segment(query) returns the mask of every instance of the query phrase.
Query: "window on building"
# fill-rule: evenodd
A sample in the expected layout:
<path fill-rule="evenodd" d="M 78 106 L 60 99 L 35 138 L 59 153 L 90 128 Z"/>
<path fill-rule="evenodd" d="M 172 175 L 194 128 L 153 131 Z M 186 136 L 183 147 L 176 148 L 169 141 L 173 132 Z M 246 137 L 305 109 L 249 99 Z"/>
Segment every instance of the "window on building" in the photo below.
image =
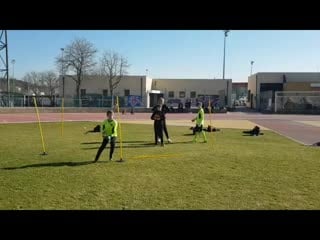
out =
<path fill-rule="evenodd" d="M 191 91 L 190 94 L 190 98 L 196 98 L 196 91 Z"/>
<path fill-rule="evenodd" d="M 169 91 L 168 94 L 169 99 L 170 98 L 174 98 L 174 91 Z"/>
<path fill-rule="evenodd" d="M 127 96 L 131 95 L 130 94 L 130 90 L 129 89 L 125 89 L 124 91 L 124 95 Z"/>
<path fill-rule="evenodd" d="M 108 96 L 108 90 L 107 89 L 103 89 L 103 96 Z"/>
<path fill-rule="evenodd" d="M 86 94 L 86 89 L 81 89 L 80 91 L 80 95 L 83 96 L 87 95 Z"/>
<path fill-rule="evenodd" d="M 184 91 L 180 91 L 179 94 L 179 98 L 185 98 L 185 92 Z"/>

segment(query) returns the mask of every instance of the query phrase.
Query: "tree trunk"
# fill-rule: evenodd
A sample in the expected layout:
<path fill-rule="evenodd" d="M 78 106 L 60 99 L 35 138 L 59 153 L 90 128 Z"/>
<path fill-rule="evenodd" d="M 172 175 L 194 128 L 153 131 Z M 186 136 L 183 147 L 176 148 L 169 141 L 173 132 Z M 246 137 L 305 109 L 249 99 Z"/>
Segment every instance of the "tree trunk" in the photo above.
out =
<path fill-rule="evenodd" d="M 82 100 L 81 102 L 82 96 L 80 94 L 80 87 L 79 85 L 78 93 L 79 99 L 78 97 L 79 103 L 79 107 L 82 107 Z"/>
<path fill-rule="evenodd" d="M 112 93 L 111 96 L 112 97 L 111 100 L 111 107 L 113 110 L 115 105 L 114 101 L 114 97 Z"/>
<path fill-rule="evenodd" d="M 110 86 L 111 103 L 111 109 L 115 108 L 114 107 L 114 101 L 113 90 Z"/>
<path fill-rule="evenodd" d="M 79 102 L 78 105 L 80 108 L 80 86 L 77 82 L 76 91 L 76 98 L 78 101 Z"/>
<path fill-rule="evenodd" d="M 54 96 L 52 95 L 50 95 L 50 103 L 51 107 L 54 107 Z"/>

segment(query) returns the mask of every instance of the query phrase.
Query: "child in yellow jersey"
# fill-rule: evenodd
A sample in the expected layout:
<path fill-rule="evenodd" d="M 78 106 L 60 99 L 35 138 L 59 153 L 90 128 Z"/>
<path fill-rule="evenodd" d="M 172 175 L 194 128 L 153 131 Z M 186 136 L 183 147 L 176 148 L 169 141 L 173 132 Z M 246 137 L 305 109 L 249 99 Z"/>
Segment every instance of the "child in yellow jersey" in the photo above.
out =
<path fill-rule="evenodd" d="M 200 101 L 198 105 L 199 110 L 196 117 L 193 120 L 192 118 L 192 122 L 196 121 L 196 127 L 194 128 L 195 130 L 195 135 L 193 141 L 193 142 L 197 142 L 198 135 L 201 133 L 204 139 L 204 142 L 207 142 L 207 140 L 204 130 L 203 132 L 204 120 L 204 111 L 202 107 L 202 103 Z"/>
<path fill-rule="evenodd" d="M 113 119 L 114 113 L 113 115 L 113 111 L 107 111 L 107 119 L 102 123 L 101 128 L 103 139 L 102 143 L 96 155 L 94 162 L 97 162 L 100 156 L 100 155 L 105 148 L 108 143 L 110 142 L 110 149 L 109 158 L 110 162 L 112 160 L 112 156 L 114 151 L 117 134 L 117 131 L 118 125 L 117 121 Z"/>

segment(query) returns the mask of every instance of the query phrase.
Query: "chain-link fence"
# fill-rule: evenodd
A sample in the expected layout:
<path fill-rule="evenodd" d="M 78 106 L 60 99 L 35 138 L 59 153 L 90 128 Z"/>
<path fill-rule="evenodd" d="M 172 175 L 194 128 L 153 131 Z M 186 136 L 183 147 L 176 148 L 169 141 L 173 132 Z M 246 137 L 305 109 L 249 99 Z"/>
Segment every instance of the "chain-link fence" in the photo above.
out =
<path fill-rule="evenodd" d="M 25 96 L 20 94 L 13 93 L 9 94 L 4 93 L 0 93 L 0 107 L 9 107 L 20 106 L 24 106 L 25 104 Z"/>
<path fill-rule="evenodd" d="M 219 111 L 225 108 L 225 99 L 220 97 L 219 95 L 198 95 L 197 98 L 191 98 L 193 99 L 185 98 L 186 99 L 170 98 L 166 99 L 165 101 L 171 112 L 189 112 L 197 108 L 198 103 L 202 101 L 205 112 L 208 112 L 210 106 L 212 111 Z M 38 107 L 62 107 L 62 97 L 41 95 L 32 96 L 34 95 L 12 94 L 0 93 L 0 107 L 34 107 L 34 97 Z M 76 108 L 80 107 L 85 108 L 112 108 L 112 96 L 105 96 L 98 94 L 87 94 L 81 98 L 69 97 L 65 97 L 63 106 L 66 108 Z M 152 107 L 157 104 L 160 95 L 153 99 L 134 95 L 127 96 L 118 96 L 119 103 L 119 107 L 126 111 L 131 111 L 137 109 L 143 109 Z M 113 96 L 113 107 L 115 107 L 117 97 Z"/>
<path fill-rule="evenodd" d="M 296 92 L 290 91 L 284 91 L 280 92 L 276 92 L 275 95 L 275 112 L 278 113 L 293 113 L 293 114 L 297 113 L 306 114 L 320 114 L 320 90 L 319 92 L 311 91 L 294 91 Z"/>
<path fill-rule="evenodd" d="M 40 107 L 61 107 L 62 103 L 62 98 L 55 96 L 49 96 L 45 95 L 41 96 L 32 96 L 11 93 L 11 94 L 4 93 L 0 93 L 0 107 L 34 107 L 34 102 L 33 98 L 35 97 L 37 105 Z M 112 106 L 112 97 L 92 94 L 93 95 L 87 95 L 80 98 L 64 98 L 64 107 L 84 107 L 103 108 L 107 108 Z M 131 108 L 140 107 L 144 107 L 144 99 L 139 96 L 134 96 L 125 96 L 119 97 L 119 107 L 126 107 Z M 113 103 L 115 106 L 116 102 L 116 96 L 114 96 Z"/>

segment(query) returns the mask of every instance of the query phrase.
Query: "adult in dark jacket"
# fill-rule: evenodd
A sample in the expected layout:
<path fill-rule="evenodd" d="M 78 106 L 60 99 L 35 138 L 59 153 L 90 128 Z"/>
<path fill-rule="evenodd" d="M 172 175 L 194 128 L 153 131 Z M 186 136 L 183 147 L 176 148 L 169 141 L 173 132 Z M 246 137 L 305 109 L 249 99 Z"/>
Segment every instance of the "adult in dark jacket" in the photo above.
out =
<path fill-rule="evenodd" d="M 158 105 L 157 105 L 152 108 L 152 112 L 155 112 L 159 106 L 160 108 L 161 113 L 162 111 L 163 117 L 163 129 L 165 133 L 168 143 L 171 143 L 172 141 L 169 136 L 166 124 L 166 113 L 170 111 L 166 104 L 164 103 L 164 99 L 165 98 L 161 97 L 158 102 Z M 154 123 L 154 129 L 156 135 L 156 127 Z"/>
<path fill-rule="evenodd" d="M 164 146 L 163 139 L 163 132 L 164 120 L 163 122 L 164 115 L 162 111 L 160 110 L 160 106 L 158 105 L 153 113 L 151 117 L 152 120 L 154 120 L 155 139 L 155 145 L 159 144 L 158 143 L 158 139 L 160 139 L 161 145 L 162 146 Z"/>

